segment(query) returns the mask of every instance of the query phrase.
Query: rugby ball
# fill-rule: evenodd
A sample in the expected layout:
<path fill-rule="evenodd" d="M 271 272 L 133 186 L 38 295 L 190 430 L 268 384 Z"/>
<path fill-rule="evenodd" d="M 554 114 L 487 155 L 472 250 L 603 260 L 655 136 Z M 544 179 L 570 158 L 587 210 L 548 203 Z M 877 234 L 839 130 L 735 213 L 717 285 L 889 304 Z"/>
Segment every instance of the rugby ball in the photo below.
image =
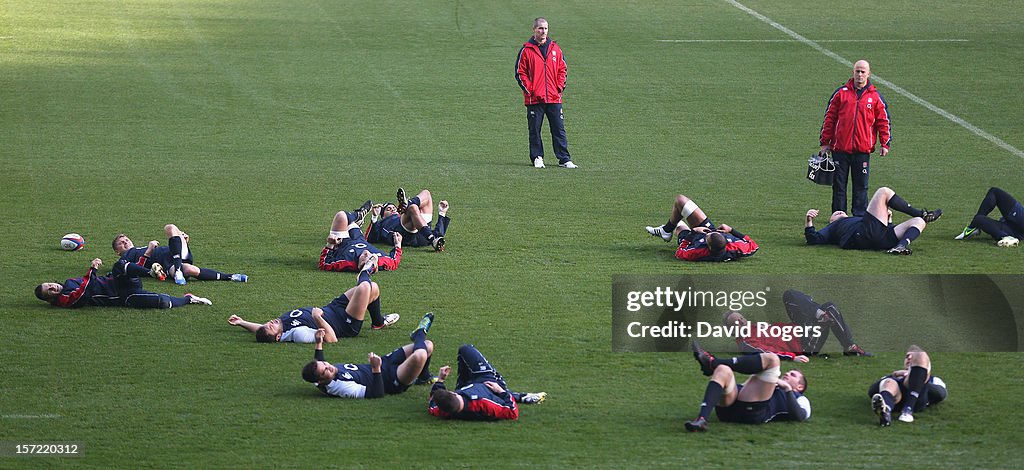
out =
<path fill-rule="evenodd" d="M 60 242 L 61 248 L 66 251 L 76 251 L 82 249 L 84 246 L 85 242 L 84 238 L 80 235 L 76 233 L 69 233 L 62 238 Z"/>

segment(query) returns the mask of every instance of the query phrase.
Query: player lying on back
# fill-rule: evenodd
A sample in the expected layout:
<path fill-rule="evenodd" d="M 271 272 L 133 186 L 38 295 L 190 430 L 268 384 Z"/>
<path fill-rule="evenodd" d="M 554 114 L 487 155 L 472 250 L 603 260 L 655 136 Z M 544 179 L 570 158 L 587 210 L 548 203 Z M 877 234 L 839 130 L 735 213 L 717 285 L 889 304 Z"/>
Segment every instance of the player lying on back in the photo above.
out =
<path fill-rule="evenodd" d="M 794 289 L 789 289 L 783 295 L 783 301 L 787 314 L 793 323 L 772 323 L 772 325 L 802 327 L 803 332 L 818 327 L 819 336 L 807 335 L 793 336 L 788 342 L 777 336 L 761 335 L 756 328 L 750 328 L 751 335 L 747 337 L 737 337 L 736 342 L 742 352 L 749 353 L 775 353 L 783 360 L 792 360 L 798 362 L 809 362 L 809 356 L 818 355 L 831 333 L 835 334 L 843 349 L 843 354 L 849 356 L 872 356 L 854 342 L 852 331 L 838 307 L 832 303 L 818 304 L 809 296 Z M 723 318 L 723 323 L 727 326 L 737 325 L 742 326 L 750 323 L 739 311 L 728 311 Z"/>
<path fill-rule="evenodd" d="M 895 371 L 873 383 L 868 390 L 868 395 L 871 399 L 872 409 L 879 417 L 879 425 L 888 427 L 892 422 L 892 410 L 900 409 L 899 421 L 909 423 L 914 421 L 914 413 L 919 412 L 946 399 L 947 395 L 946 386 L 942 379 L 931 375 L 931 364 L 929 355 L 918 346 L 912 344 L 908 349 L 904 359 L 904 369 Z"/>
<path fill-rule="evenodd" d="M 143 308 L 156 308 L 165 309 L 191 304 L 211 305 L 210 300 L 187 293 L 182 297 L 175 297 L 165 294 L 149 292 L 143 289 L 140 276 L 149 275 L 149 271 L 142 267 L 120 260 L 115 265 L 111 273 L 107 275 L 99 275 L 98 270 L 102 263 L 101 259 L 97 258 L 92 260 L 90 268 L 83 277 L 67 279 L 64 283 L 49 282 L 38 285 L 35 290 L 36 297 L 53 305 L 66 308 L 77 308 L 89 305 L 94 306 Z"/>
<path fill-rule="evenodd" d="M 396 323 L 399 319 L 399 314 L 388 314 L 385 318 L 380 312 L 380 289 L 377 283 L 371 281 L 370 274 L 376 271 L 376 255 L 369 255 L 357 277 L 357 284 L 343 293 L 326 306 L 320 307 L 300 307 L 285 313 L 279 317 L 262 324 L 250 322 L 237 315 L 231 315 L 228 320 L 229 324 L 238 326 L 254 333 L 258 342 L 283 342 L 312 343 L 316 342 L 316 331 L 321 328 L 326 331 L 325 341 L 332 343 L 343 337 L 355 337 L 360 333 L 366 313 L 370 313 L 373 329 L 380 329 Z"/>
<path fill-rule="evenodd" d="M 372 202 L 367 200 L 362 207 L 352 212 L 340 211 L 335 214 L 326 244 L 321 253 L 319 261 L 319 269 L 327 271 L 358 271 L 367 256 L 374 254 L 378 255 L 378 269 L 388 271 L 396 270 L 401 262 L 403 236 L 398 232 L 393 232 L 392 237 L 393 250 L 389 253 L 385 253 L 369 243 L 359 228 L 364 216 L 372 209 Z"/>
<path fill-rule="evenodd" d="M 201 280 L 213 280 L 247 282 L 247 275 L 239 273 L 228 274 L 207 268 L 200 268 L 194 265 L 193 254 L 189 246 L 189 236 L 172 223 L 163 227 L 168 238 L 168 246 L 160 246 L 156 240 L 149 242 L 148 247 L 135 247 L 131 239 L 126 234 L 118 234 L 112 241 L 113 250 L 121 259 L 149 269 L 155 264 L 167 270 L 167 274 L 174 278 L 176 283 L 180 285 L 186 284 L 186 278 L 193 278 Z M 164 280 L 162 269 L 155 274 L 160 280 Z"/>
<path fill-rule="evenodd" d="M 815 209 L 809 209 L 806 214 L 805 237 L 807 245 L 834 244 L 844 249 L 885 250 L 892 255 L 912 255 L 910 243 L 918 237 L 928 224 L 938 219 L 942 213 L 941 208 L 933 211 L 913 207 L 888 187 L 880 187 L 868 203 L 866 215 L 859 217 L 851 217 L 842 211 L 836 211 L 831 215 L 829 224 L 820 231 L 815 230 L 813 221 L 820 213 Z M 890 209 L 910 215 L 910 219 L 897 225 L 890 224 Z"/>
<path fill-rule="evenodd" d="M 532 393 L 517 393 L 509 390 L 503 378 L 473 345 L 463 344 L 458 351 L 458 378 L 454 390 L 448 391 L 444 383 L 451 371 L 451 367 L 447 365 L 440 368 L 436 382 L 432 388 L 428 408 L 429 413 L 440 418 L 485 421 L 508 419 L 515 420 L 519 417 L 518 403 L 535 404 L 543 402 L 547 396 L 546 392 Z"/>
<path fill-rule="evenodd" d="M 1020 238 L 1024 238 L 1024 206 L 1011 195 L 1000 188 L 992 187 L 988 191 L 971 223 L 967 226 L 963 230 L 955 239 L 960 240 L 970 238 L 977 234 L 979 230 L 988 234 L 997 241 L 997 245 L 1001 247 L 1009 247 L 1018 246 Z M 988 216 L 997 206 L 1003 216 L 997 220 L 993 219 Z"/>
<path fill-rule="evenodd" d="M 449 206 L 446 200 L 439 201 L 438 221 L 432 229 L 433 205 L 431 192 L 425 189 L 411 199 L 407 198 L 404 188 L 397 188 L 397 204 L 387 203 L 375 206 L 371 224 L 366 231 L 367 239 L 373 243 L 394 243 L 393 233 L 400 233 L 406 245 L 411 247 L 432 246 L 435 251 L 443 251 L 445 247 L 445 235 L 451 219 L 447 216 Z"/>
<path fill-rule="evenodd" d="M 755 254 L 759 248 L 756 242 L 728 225 L 723 224 L 716 227 L 699 207 L 685 195 L 680 194 L 676 196 L 667 224 L 660 226 L 647 226 L 646 230 L 650 235 L 662 238 L 666 243 L 672 239 L 673 233 L 678 236 L 679 245 L 675 255 L 677 259 L 689 261 L 730 261 Z"/>
<path fill-rule="evenodd" d="M 401 347 L 382 357 L 370 351 L 367 364 L 332 364 L 326 361 L 323 352 L 323 343 L 327 332 L 323 329 L 317 330 L 314 359 L 303 367 L 302 376 L 305 381 L 316 384 L 317 388 L 327 396 L 347 398 L 379 398 L 388 395 L 403 393 L 411 384 L 428 384 L 433 380 L 429 372 L 429 363 L 433 348 L 433 343 L 425 338 L 434 318 L 433 313 L 427 313 L 420 322 L 417 329 L 410 334 L 413 343 Z"/>
<path fill-rule="evenodd" d="M 772 353 L 740 356 L 724 360 L 716 358 L 699 347 L 695 340 L 690 343 L 703 374 L 710 377 L 700 409 L 698 417 L 685 423 L 686 430 L 692 432 L 702 432 L 707 430 L 710 413 L 714 409 L 720 421 L 747 424 L 759 424 L 782 420 L 803 421 L 809 419 L 811 412 L 810 401 L 803 395 L 808 384 L 802 372 L 795 369 L 781 375 L 779 357 Z M 735 372 L 752 375 L 742 384 L 737 384 Z"/>

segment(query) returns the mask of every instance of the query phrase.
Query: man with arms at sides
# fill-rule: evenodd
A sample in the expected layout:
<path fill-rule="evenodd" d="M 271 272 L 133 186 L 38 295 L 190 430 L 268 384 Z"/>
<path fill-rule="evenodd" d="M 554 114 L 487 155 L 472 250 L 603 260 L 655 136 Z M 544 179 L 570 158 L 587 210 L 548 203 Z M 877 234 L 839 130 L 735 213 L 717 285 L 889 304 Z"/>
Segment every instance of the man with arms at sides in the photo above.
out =
<path fill-rule="evenodd" d="M 433 321 L 434 313 L 426 313 L 416 329 L 410 336 L 414 343 L 400 347 L 383 357 L 369 352 L 367 364 L 332 364 L 326 361 L 323 352 L 323 343 L 327 333 L 325 329 L 317 329 L 314 359 L 302 368 L 302 376 L 305 381 L 315 384 L 319 390 L 327 396 L 347 398 L 379 398 L 387 394 L 398 394 L 404 392 L 412 384 L 426 384 L 431 382 L 432 378 L 429 372 L 429 363 L 434 344 L 425 337 Z"/>
<path fill-rule="evenodd" d="M 167 224 L 164 228 L 165 232 L 168 237 L 168 246 L 162 248 L 156 240 L 150 242 L 147 247 L 135 247 L 131 239 L 126 234 L 118 234 L 112 241 L 113 250 L 121 259 L 149 269 L 154 266 L 158 266 L 154 277 L 164 281 L 164 271 L 173 278 L 177 284 L 184 285 L 189 277 L 201 280 L 213 280 L 243 282 L 247 282 L 247 276 L 241 273 L 229 274 L 206 268 L 200 268 L 194 265 L 193 254 L 189 247 L 189 236 L 173 224 Z"/>
<path fill-rule="evenodd" d="M 373 329 L 380 329 L 396 323 L 399 318 L 399 314 L 389 314 L 385 318 L 380 311 L 380 287 L 370 280 L 370 273 L 376 269 L 376 255 L 369 255 L 359 273 L 356 284 L 324 307 L 303 307 L 292 310 L 263 324 L 249 322 L 237 315 L 231 315 L 228 320 L 229 324 L 238 326 L 254 333 L 258 342 L 283 342 L 312 343 L 316 342 L 316 330 L 325 329 L 325 341 L 332 343 L 343 337 L 354 337 L 359 334 L 367 311 L 370 312 Z"/>
<path fill-rule="evenodd" d="M 677 259 L 688 261 L 730 261 L 755 254 L 760 247 L 750 237 L 725 224 L 716 227 L 696 203 L 684 195 L 680 194 L 676 196 L 668 222 L 662 226 L 647 226 L 646 230 L 650 235 L 661 238 L 668 243 L 674 234 L 678 235 L 679 244 L 675 255 Z"/>
<path fill-rule="evenodd" d="M 881 144 L 880 157 L 889 154 L 891 139 L 888 104 L 870 81 L 870 64 L 865 60 L 859 60 L 854 65 L 851 79 L 833 93 L 827 106 L 819 139 L 821 156 L 831 152 L 836 168 L 833 183 L 832 212 L 847 210 L 846 198 L 847 180 L 852 177 L 852 216 L 862 216 L 866 213 L 869 172 L 869 158 L 875 147 L 876 137 Z"/>
<path fill-rule="evenodd" d="M 717 359 L 702 349 L 696 342 L 692 341 L 695 357 L 699 363 L 703 374 L 710 377 L 697 418 L 684 424 L 688 432 L 707 432 L 708 421 L 713 408 L 721 421 L 748 424 L 759 424 L 782 420 L 803 421 L 809 419 L 811 412 L 810 401 L 803 395 L 807 387 L 807 382 L 802 372 L 795 369 L 781 375 L 779 357 L 772 353 L 740 356 L 724 361 Z M 735 372 L 752 375 L 742 384 L 737 384 Z"/>
<path fill-rule="evenodd" d="M 533 393 L 518 393 L 510 391 L 503 378 L 473 345 L 463 344 L 458 351 L 458 379 L 453 391 L 447 390 L 445 382 L 451 371 L 451 367 L 447 365 L 440 368 L 436 382 L 432 388 L 428 408 L 430 414 L 441 418 L 482 421 L 507 420 L 517 420 L 519 415 L 518 404 L 536 404 L 545 401 L 547 394 L 543 392 Z"/>
<path fill-rule="evenodd" d="M 65 308 L 77 308 L 89 305 L 94 306 L 168 309 L 190 304 L 213 305 L 210 300 L 189 293 L 181 297 L 172 297 L 167 294 L 155 293 L 144 290 L 140 277 L 151 273 L 145 268 L 120 260 L 115 265 L 111 273 L 107 275 L 99 275 L 98 270 L 102 263 L 101 259 L 97 258 L 92 260 L 90 268 L 83 277 L 67 279 L 64 283 L 51 282 L 39 284 L 35 289 L 36 297 L 53 305 Z"/>

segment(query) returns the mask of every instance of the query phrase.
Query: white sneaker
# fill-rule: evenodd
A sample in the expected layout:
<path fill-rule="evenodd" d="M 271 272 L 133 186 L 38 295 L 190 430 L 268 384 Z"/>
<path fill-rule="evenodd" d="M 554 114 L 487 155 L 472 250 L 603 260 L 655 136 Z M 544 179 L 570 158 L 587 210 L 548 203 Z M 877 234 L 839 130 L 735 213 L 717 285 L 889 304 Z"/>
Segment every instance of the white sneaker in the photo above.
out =
<path fill-rule="evenodd" d="M 544 162 L 543 161 L 543 157 L 536 157 L 533 162 L 534 167 L 537 168 L 545 168 Z"/>
<path fill-rule="evenodd" d="M 575 169 L 579 167 L 570 160 L 564 163 L 559 163 L 559 167 L 570 169 Z"/>
<path fill-rule="evenodd" d="M 666 232 L 662 226 L 646 226 L 646 230 L 649 234 L 653 236 L 660 237 L 666 242 L 671 241 L 672 236 L 672 232 Z"/>
<path fill-rule="evenodd" d="M 195 295 L 187 292 L 184 296 L 188 300 L 190 304 L 212 305 L 212 303 L 209 299 L 201 297 Z"/>
<path fill-rule="evenodd" d="M 235 282 L 247 282 L 247 275 L 239 273 L 235 273 L 237 274 L 231 274 L 230 279 Z"/>
<path fill-rule="evenodd" d="M 1007 236 L 1000 239 L 996 244 L 1001 247 L 1013 247 L 1018 245 L 1019 241 L 1017 238 L 1011 236 Z"/>
<path fill-rule="evenodd" d="M 181 270 L 176 270 L 174 274 L 175 283 L 179 285 L 183 285 L 187 284 L 187 282 Z"/>
<path fill-rule="evenodd" d="M 913 413 L 906 409 L 900 414 L 898 418 L 900 422 L 910 423 L 914 421 Z"/>
<path fill-rule="evenodd" d="M 396 313 L 385 314 L 383 324 L 379 326 L 373 325 L 371 326 L 374 330 L 386 328 L 391 326 L 397 323 L 400 319 L 400 315 Z"/>
<path fill-rule="evenodd" d="M 521 403 L 526 404 L 538 404 L 543 402 L 546 400 L 547 392 L 539 392 L 537 393 L 527 393 L 521 397 Z"/>

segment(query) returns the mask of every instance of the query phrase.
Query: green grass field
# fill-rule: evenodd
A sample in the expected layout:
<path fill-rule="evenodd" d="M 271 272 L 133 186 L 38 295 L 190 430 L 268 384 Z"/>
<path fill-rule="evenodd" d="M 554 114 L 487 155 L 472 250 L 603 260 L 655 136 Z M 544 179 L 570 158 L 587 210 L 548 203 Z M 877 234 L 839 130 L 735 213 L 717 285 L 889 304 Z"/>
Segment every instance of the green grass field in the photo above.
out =
<path fill-rule="evenodd" d="M 183 467 L 611 467 L 854 467 L 920 463 L 943 467 L 1022 467 L 1019 399 L 1024 353 L 936 352 L 934 371 L 949 383 L 951 400 L 908 424 L 879 430 L 864 391 L 871 381 L 897 367 L 902 356 L 894 350 L 869 359 L 836 359 L 806 364 L 814 413 L 809 423 L 751 427 L 712 422 L 712 433 L 687 436 L 681 424 L 695 414 L 706 382 L 688 353 L 611 353 L 611 278 L 617 274 L 887 274 L 1021 274 L 1023 248 L 1003 249 L 988 241 L 953 241 L 991 185 L 1024 197 L 1020 65 L 1024 60 L 1024 13 L 1014 1 L 883 2 L 743 1 L 759 18 L 726 1 L 652 2 L 400 2 L 125 0 L 12 0 L 0 4 L 0 240 L 0 443 L 74 441 L 84 445 L 81 458 L 0 456 L 0 466 Z M 401 344 L 424 311 L 436 311 L 434 367 L 453 360 L 460 343 L 475 342 L 516 389 L 548 391 L 549 402 L 522 410 L 518 423 L 441 422 L 427 415 L 425 387 L 375 401 L 324 399 L 298 376 L 313 347 L 304 345 L 263 345 L 224 321 L 233 313 L 262 322 L 300 305 L 323 305 L 355 282 L 352 275 L 316 271 L 316 261 L 334 211 L 392 197 L 397 186 L 428 189 L 452 204 L 447 252 L 408 248 L 399 271 L 377 275 L 385 310 L 403 314 L 398 326 L 329 345 L 326 357 L 336 362 L 363 362 L 369 350 L 384 353 Z M 814 151 L 827 97 L 850 76 L 850 67 L 767 23 L 772 20 L 847 61 L 869 58 L 875 76 L 900 88 L 878 85 L 893 111 L 893 153 L 874 159 L 871 187 L 890 186 L 916 206 L 942 207 L 947 213 L 917 240 L 911 258 L 803 246 L 803 213 L 810 207 L 828 210 L 830 192 L 803 179 L 807 156 Z M 250 275 L 250 283 L 146 283 L 153 291 L 208 296 L 215 305 L 158 311 L 88 308 L 70 312 L 46 306 L 30 293 L 38 282 L 81 276 L 94 256 L 113 263 L 110 239 L 124 231 L 141 246 L 172 221 L 191 234 L 197 265 Z M 529 167 L 524 107 L 513 74 L 515 56 L 538 15 L 546 16 L 570 66 L 565 105 L 567 132 L 578 171 Z M 686 264 L 674 260 L 671 246 L 648 236 L 642 226 L 664 222 L 675 193 L 691 195 L 713 218 L 747 232 L 763 246 L 758 255 L 735 264 Z M 85 235 L 85 251 L 62 253 L 56 242 L 67 231 Z M 975 127 L 973 131 L 922 105 L 921 100 Z M 861 336 L 866 350 L 892 339 Z"/>

